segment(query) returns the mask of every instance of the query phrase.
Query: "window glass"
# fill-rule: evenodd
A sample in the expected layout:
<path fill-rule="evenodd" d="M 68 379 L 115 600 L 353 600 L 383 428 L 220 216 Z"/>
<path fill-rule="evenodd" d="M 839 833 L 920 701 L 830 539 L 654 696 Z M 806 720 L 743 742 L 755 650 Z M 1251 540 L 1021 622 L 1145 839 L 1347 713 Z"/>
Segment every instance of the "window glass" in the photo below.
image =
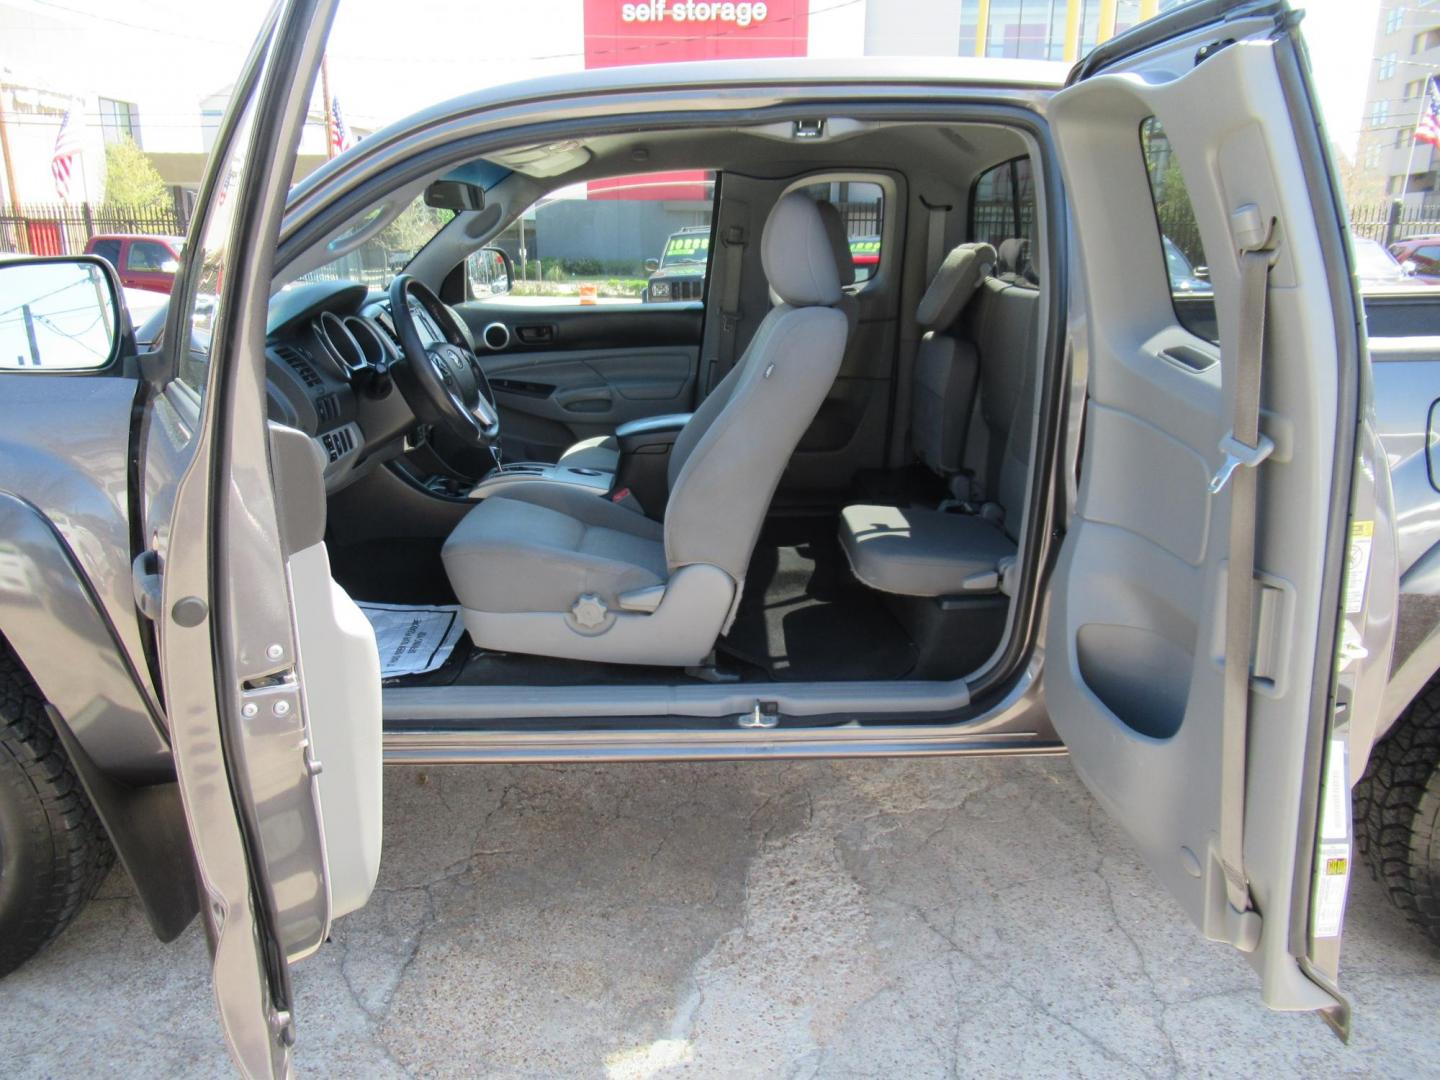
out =
<path fill-rule="evenodd" d="M 188 258 L 199 260 L 199 266 L 192 269 L 188 293 L 179 304 L 179 326 L 188 330 L 186 344 L 178 345 L 177 372 L 179 380 L 203 397 L 209 375 L 213 333 L 221 314 L 221 291 L 227 270 L 234 212 L 242 179 L 249 163 L 247 155 L 254 116 L 255 95 L 251 93 L 236 123 L 229 145 L 229 159 L 220 163 L 222 167 L 214 189 L 204 204 L 204 218 L 190 235 L 199 237 L 197 245 L 188 250 Z"/>
<path fill-rule="evenodd" d="M 879 184 L 871 181 L 836 180 L 806 186 L 798 190 L 819 202 L 829 202 L 839 210 L 845 223 L 848 243 L 858 285 L 874 278 L 879 271 L 884 217 L 884 190 Z"/>
<path fill-rule="evenodd" d="M 1019 240 L 1016 266 L 1001 268 L 1002 272 L 1015 273 L 1020 280 L 1038 283 L 1038 268 L 1031 253 L 1036 237 L 1036 207 L 1034 182 L 1029 157 L 1018 157 L 991 168 L 980 175 L 973 188 L 968 236 L 971 241 L 988 243 L 1000 250 L 1006 240 Z"/>
<path fill-rule="evenodd" d="M 117 240 L 99 240 L 92 245 L 91 253 L 104 259 L 119 270 L 121 242 Z"/>
<path fill-rule="evenodd" d="M 422 195 L 418 196 L 385 227 L 354 249 L 339 256 L 329 263 L 301 276 L 302 281 L 355 281 L 376 289 L 387 289 L 391 281 L 438 232 L 455 217 L 455 211 L 427 206 Z M 375 216 L 383 211 L 384 207 L 376 207 L 360 220 L 354 231 L 368 227 Z"/>
<path fill-rule="evenodd" d="M 1432 275 L 1440 272 L 1440 246 L 1426 245 L 1414 249 L 1406 258 L 1415 263 L 1416 271 L 1423 274 Z"/>
<path fill-rule="evenodd" d="M 704 300 L 710 253 L 714 172 L 696 171 L 614 177 L 575 185 L 549 193 L 487 244 L 508 254 L 515 274 L 505 298 L 534 298 L 533 302 L 585 305 L 692 302 Z M 474 282 L 487 280 L 494 256 L 478 251 L 467 259 L 466 279 L 473 300 L 501 300 L 476 288 Z"/>
<path fill-rule="evenodd" d="M 125 258 L 126 270 L 148 272 L 162 272 L 168 262 L 174 262 L 174 256 L 163 245 L 150 241 L 131 241 Z"/>
<path fill-rule="evenodd" d="M 98 99 L 103 139 L 107 146 L 127 138 L 133 140 L 137 145 L 141 144 L 138 110 L 134 104 L 102 97 Z"/>
<path fill-rule="evenodd" d="M 1176 318 L 1191 333 L 1214 341 L 1213 294 L 1208 275 L 1208 267 L 1193 207 L 1176 157 L 1160 122 L 1152 116 L 1143 122 L 1140 129 L 1141 148 L 1147 172 Z"/>

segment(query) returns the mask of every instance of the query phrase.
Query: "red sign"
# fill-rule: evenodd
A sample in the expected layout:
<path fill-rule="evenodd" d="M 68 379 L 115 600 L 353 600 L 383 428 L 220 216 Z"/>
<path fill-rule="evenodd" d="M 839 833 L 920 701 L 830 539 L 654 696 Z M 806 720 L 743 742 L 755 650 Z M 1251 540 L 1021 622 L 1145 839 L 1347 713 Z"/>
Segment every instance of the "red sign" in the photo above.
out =
<path fill-rule="evenodd" d="M 585 0 L 584 12 L 585 68 L 698 60 L 798 56 L 807 54 L 809 0 Z"/>
<path fill-rule="evenodd" d="M 585 68 L 596 68 L 702 60 L 800 56 L 807 54 L 809 0 L 584 0 Z M 628 177 L 591 182 L 588 187 L 589 198 L 709 199 L 710 189 L 694 182 L 705 175 L 699 171 L 649 176 L 650 184 L 639 188 Z"/>

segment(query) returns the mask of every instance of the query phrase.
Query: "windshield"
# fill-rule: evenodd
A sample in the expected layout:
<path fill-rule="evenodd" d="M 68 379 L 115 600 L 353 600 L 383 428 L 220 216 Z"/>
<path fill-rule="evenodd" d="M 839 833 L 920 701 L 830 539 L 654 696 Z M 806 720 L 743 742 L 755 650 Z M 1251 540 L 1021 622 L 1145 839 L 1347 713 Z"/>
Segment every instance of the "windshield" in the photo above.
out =
<path fill-rule="evenodd" d="M 418 196 L 394 220 L 357 248 L 302 276 L 302 281 L 323 281 L 346 280 L 360 282 L 373 289 L 386 289 L 393 278 L 399 274 L 411 260 L 455 215 L 455 211 L 427 206 L 422 196 Z"/>

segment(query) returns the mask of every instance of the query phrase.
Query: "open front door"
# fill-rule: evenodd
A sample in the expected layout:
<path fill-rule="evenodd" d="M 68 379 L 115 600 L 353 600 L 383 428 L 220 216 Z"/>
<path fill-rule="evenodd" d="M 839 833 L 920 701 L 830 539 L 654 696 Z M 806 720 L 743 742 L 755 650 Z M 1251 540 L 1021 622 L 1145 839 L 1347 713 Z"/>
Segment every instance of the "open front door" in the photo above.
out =
<path fill-rule="evenodd" d="M 378 654 L 368 622 L 331 579 L 325 547 L 324 457 L 305 433 L 267 423 L 264 341 L 275 241 L 332 4 L 297 0 L 278 5 L 252 52 L 217 137 L 159 354 L 147 359 L 148 398 L 141 427 L 143 550 L 135 561 L 136 602 L 153 622 L 173 753 L 197 863 L 201 911 L 209 926 L 217 1004 L 231 1053 L 246 1076 L 286 1076 L 295 1030 L 287 965 L 320 947 L 334 917 L 363 905 L 375 881 L 380 853 L 380 691 Z"/>
<path fill-rule="evenodd" d="M 1206 935 L 1244 951 L 1260 975 L 1265 1003 L 1279 1009 L 1319 1009 L 1343 1027 L 1346 1015 L 1318 941 L 1338 938 L 1348 860 L 1348 787 L 1332 793 L 1320 821 L 1320 792 L 1330 747 L 1331 695 L 1349 507 L 1367 507 L 1389 483 L 1382 470 L 1355 470 L 1364 379 L 1346 245 L 1289 12 L 1283 3 L 1194 4 L 1115 40 L 1085 62 L 1050 106 L 1073 226 L 1071 328 L 1087 396 L 1078 498 L 1053 581 L 1046 641 L 1048 710 L 1080 775 Z M 1312 882 L 1321 831 L 1331 879 L 1317 892 Z M 1388 663 L 1388 649 L 1373 644 L 1369 663 Z M 1371 594 L 1395 585 L 1371 579 Z"/>

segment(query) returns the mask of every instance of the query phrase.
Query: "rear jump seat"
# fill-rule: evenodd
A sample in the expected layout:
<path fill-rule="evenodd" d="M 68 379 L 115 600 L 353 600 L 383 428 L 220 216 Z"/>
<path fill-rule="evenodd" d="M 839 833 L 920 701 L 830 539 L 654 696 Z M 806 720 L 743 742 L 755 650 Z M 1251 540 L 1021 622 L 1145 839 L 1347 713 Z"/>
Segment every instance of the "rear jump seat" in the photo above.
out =
<path fill-rule="evenodd" d="M 978 357 L 979 426 L 969 441 L 965 463 L 979 482 L 984 503 L 979 514 L 920 506 L 850 505 L 841 513 L 840 540 L 856 578 L 873 589 L 899 596 L 935 598 L 999 594 L 1015 555 L 1028 479 L 1039 293 L 1030 274 L 1024 241 L 1010 240 L 1000 245 L 994 273 L 980 281 L 958 321 L 959 343 L 953 354 L 962 365 L 967 344 Z M 924 301 L 916 319 L 931 329 L 922 342 L 915 383 L 917 400 L 913 413 L 917 456 L 941 475 L 959 473 L 923 452 L 925 412 L 920 399 L 926 392 L 925 353 L 935 338 L 946 342 L 951 326 L 926 321 Z"/>

